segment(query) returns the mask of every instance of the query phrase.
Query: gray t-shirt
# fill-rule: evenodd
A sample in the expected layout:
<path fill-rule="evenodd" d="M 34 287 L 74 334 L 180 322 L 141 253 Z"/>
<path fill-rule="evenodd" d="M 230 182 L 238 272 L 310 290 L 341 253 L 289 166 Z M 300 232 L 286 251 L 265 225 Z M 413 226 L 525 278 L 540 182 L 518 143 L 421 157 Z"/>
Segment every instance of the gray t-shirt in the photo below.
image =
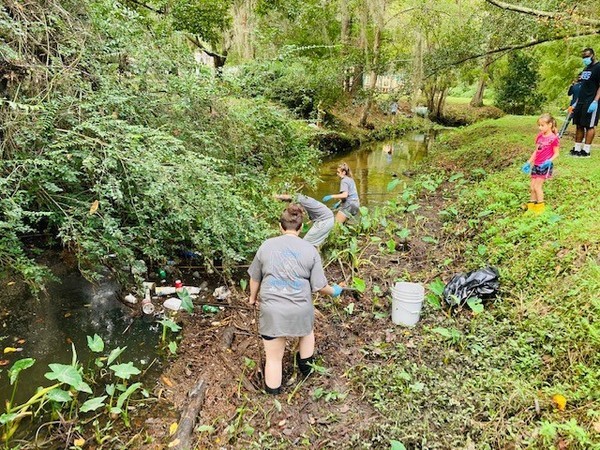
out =
<path fill-rule="evenodd" d="M 314 323 L 314 311 L 312 301 L 312 292 L 318 291 L 327 285 L 320 256 L 314 246 L 300 238 L 292 235 L 283 235 L 266 240 L 261 246 L 247 272 L 253 280 L 261 282 L 260 291 L 260 319 L 259 328 L 260 334 L 273 337 L 288 336 L 304 337 L 312 331 Z"/>
<path fill-rule="evenodd" d="M 359 205 L 359 199 L 356 186 L 354 179 L 349 177 L 345 176 L 341 179 L 340 186 L 340 192 L 348 192 L 348 197 L 342 201 L 343 203 L 347 202 Z"/>
<path fill-rule="evenodd" d="M 322 220 L 330 219 L 334 217 L 332 210 L 322 203 L 318 201 L 313 198 L 300 194 L 296 195 L 296 201 L 304 208 L 308 215 L 310 220 L 314 222 Z"/>

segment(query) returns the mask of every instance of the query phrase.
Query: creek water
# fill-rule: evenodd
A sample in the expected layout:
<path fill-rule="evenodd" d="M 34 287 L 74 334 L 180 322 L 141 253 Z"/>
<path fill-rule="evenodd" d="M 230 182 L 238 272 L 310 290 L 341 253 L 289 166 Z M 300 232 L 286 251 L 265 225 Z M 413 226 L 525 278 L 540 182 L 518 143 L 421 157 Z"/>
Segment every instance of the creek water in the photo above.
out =
<path fill-rule="evenodd" d="M 307 195 L 319 200 L 325 195 L 338 193 L 340 183 L 340 179 L 336 174 L 336 168 L 342 162 L 346 162 L 350 167 L 355 181 L 362 206 L 373 206 L 384 202 L 397 196 L 399 191 L 387 192 L 387 185 L 396 178 L 409 183 L 415 166 L 425 157 L 434 140 L 434 134 L 412 133 L 400 138 L 388 141 L 369 143 L 347 153 L 333 155 L 325 159 L 319 170 L 320 180 L 314 189 L 306 191 Z"/>
<path fill-rule="evenodd" d="M 72 357 L 72 342 L 75 347 L 79 361 L 86 365 L 98 355 L 92 355 L 87 346 L 87 336 L 99 335 L 105 342 L 105 355 L 115 348 L 127 346 L 121 357 L 122 362 L 132 362 L 149 378 L 160 373 L 161 361 L 157 354 L 157 348 L 162 330 L 153 317 L 133 317 L 131 309 L 118 300 L 118 286 L 114 281 L 105 280 L 93 285 L 75 271 L 68 271 L 60 264 L 56 264 L 61 268 L 58 275 L 60 282 L 49 284 L 47 294 L 38 299 L 9 296 L 0 303 L 0 334 L 2 349 L 10 352 L 0 354 L 0 405 L 10 398 L 12 389 L 9 383 L 8 370 L 16 360 L 24 358 L 35 358 L 36 364 L 21 373 L 15 402 L 20 403 L 28 399 L 38 386 L 47 386 L 51 384 L 43 375 L 49 371 L 48 364 L 55 363 L 70 364 Z M 362 206 L 376 205 L 398 195 L 397 191 L 387 192 L 387 184 L 396 178 L 410 182 L 410 176 L 415 166 L 426 154 L 433 141 L 433 135 L 413 133 L 402 138 L 384 142 L 370 143 L 348 153 L 333 155 L 325 160 L 319 170 L 321 180 L 315 189 L 306 193 L 319 200 L 325 195 L 338 192 L 340 179 L 336 176 L 336 168 L 341 161 L 349 164 L 354 175 Z M 9 351 L 19 349 L 18 353 Z"/>
<path fill-rule="evenodd" d="M 131 362 L 143 372 L 158 374 L 161 364 L 157 354 L 157 346 L 162 331 L 153 319 L 135 318 L 131 315 L 132 310 L 119 301 L 117 294 L 119 288 L 116 282 L 107 279 L 96 284 L 89 283 L 78 272 L 66 270 L 62 267 L 59 281 L 49 284 L 47 293 L 38 299 L 13 296 L 3 300 L 0 323 L 2 350 L 19 349 L 20 351 L 0 354 L 2 362 L 0 377 L 0 404 L 11 397 L 12 390 L 8 378 L 8 370 L 16 360 L 24 358 L 35 358 L 34 366 L 21 372 L 15 400 L 17 405 L 31 397 L 38 386 L 49 386 L 54 382 L 45 378 L 44 374 L 50 371 L 47 365 L 53 363 L 70 364 L 73 356 L 71 342 L 75 348 L 78 360 L 85 365 L 100 354 L 90 354 L 86 336 L 100 335 L 105 344 L 103 355 L 118 347 L 127 347 L 119 359 L 123 362 Z"/>

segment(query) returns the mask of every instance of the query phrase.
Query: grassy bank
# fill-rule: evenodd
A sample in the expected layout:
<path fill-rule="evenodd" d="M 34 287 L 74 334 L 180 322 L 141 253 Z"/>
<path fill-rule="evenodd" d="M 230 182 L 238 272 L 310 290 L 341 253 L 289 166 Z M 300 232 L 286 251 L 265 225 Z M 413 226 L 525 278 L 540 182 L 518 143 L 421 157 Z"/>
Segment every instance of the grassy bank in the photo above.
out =
<path fill-rule="evenodd" d="M 522 213 L 518 205 L 528 198 L 528 178 L 520 173 L 519 166 L 530 154 L 536 130 L 534 117 L 506 117 L 500 120 L 483 122 L 452 134 L 438 147 L 434 158 L 446 174 L 454 175 L 456 198 L 439 211 L 445 219 L 444 238 L 461 242 L 459 253 L 465 271 L 494 264 L 501 272 L 502 292 L 501 299 L 478 314 L 462 313 L 443 318 L 440 311 L 427 310 L 422 324 L 408 334 L 413 336 L 398 346 L 384 345 L 385 351 L 372 362 L 351 370 L 355 386 L 362 389 L 386 419 L 372 426 L 370 439 L 395 437 L 411 448 L 600 448 L 600 328 L 597 321 L 600 310 L 600 269 L 599 265 L 600 231 L 595 194 L 600 186 L 600 155 L 596 151 L 591 159 L 582 160 L 567 156 L 571 143 L 568 137 L 563 140 L 563 154 L 557 162 L 555 179 L 548 182 L 545 190 L 550 210 L 538 217 Z M 447 282 L 450 273 L 440 273 Z M 418 350 L 414 348 L 413 340 L 419 341 Z"/>
<path fill-rule="evenodd" d="M 175 385 L 163 385 L 167 396 L 177 407 L 183 407 L 192 381 L 187 373 L 198 374 L 209 386 L 196 437 L 197 448 L 331 448 L 380 448 L 435 449 L 597 449 L 600 416 L 599 385 L 600 331 L 598 327 L 600 276 L 598 253 L 600 246 L 593 192 L 598 191 L 600 157 L 580 161 L 563 155 L 557 162 L 555 178 L 546 184 L 548 211 L 539 217 L 523 214 L 518 205 L 528 197 L 528 178 L 518 170 L 530 154 L 536 130 L 534 117 L 505 117 L 446 134 L 425 167 L 429 171 L 399 192 L 398 199 L 372 211 L 364 210 L 359 222 L 334 234 L 322 250 L 329 281 L 346 282 L 364 291 L 359 295 L 344 294 L 340 299 L 316 298 L 317 373 L 304 381 L 295 376 L 293 341 L 284 361 L 284 393 L 276 397 L 259 394 L 260 343 L 249 334 L 238 336 L 224 353 L 221 342 L 228 324 L 251 331 L 251 316 L 242 310 L 222 313 L 213 319 L 196 316 L 187 321 L 177 360 L 165 374 Z M 495 265 L 501 273 L 501 296 L 478 312 L 467 307 L 451 312 L 440 306 L 438 291 L 456 273 L 486 266 Z M 427 285 L 429 297 L 417 326 L 409 329 L 393 325 L 389 318 L 391 285 L 398 280 L 416 281 Z M 246 296 L 238 288 L 234 301 L 242 303 Z M 569 143 L 566 137 L 562 153 L 568 153 Z"/>

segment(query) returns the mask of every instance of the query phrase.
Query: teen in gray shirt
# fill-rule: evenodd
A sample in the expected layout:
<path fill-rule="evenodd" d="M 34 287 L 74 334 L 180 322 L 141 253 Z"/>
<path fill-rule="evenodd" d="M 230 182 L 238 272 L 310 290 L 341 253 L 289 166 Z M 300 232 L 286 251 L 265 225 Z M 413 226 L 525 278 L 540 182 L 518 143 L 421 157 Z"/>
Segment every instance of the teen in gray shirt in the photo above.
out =
<path fill-rule="evenodd" d="M 326 202 L 332 199 L 337 199 L 341 200 L 341 206 L 336 215 L 335 220 L 340 223 L 344 223 L 349 217 L 353 217 L 357 215 L 360 207 L 360 203 L 357 190 L 356 185 L 349 167 L 347 163 L 341 163 L 337 169 L 337 175 L 341 178 L 340 185 L 340 193 L 325 196 L 322 200 Z"/>
<path fill-rule="evenodd" d="M 260 290 L 260 308 L 259 331 L 262 337 L 266 355 L 265 374 L 266 391 L 275 395 L 280 392 L 282 377 L 282 364 L 287 336 L 300 338 L 299 345 L 299 352 L 296 356 L 301 372 L 305 375 L 310 374 L 314 348 L 314 310 L 312 302 L 312 293 L 317 292 L 338 297 L 343 289 L 337 285 L 329 286 L 325 277 L 320 256 L 315 247 L 298 236 L 302 225 L 303 210 L 298 204 L 290 204 L 280 218 L 281 236 L 266 240 L 259 248 L 248 270 L 250 277 L 250 304 L 258 304 L 258 295 Z"/>

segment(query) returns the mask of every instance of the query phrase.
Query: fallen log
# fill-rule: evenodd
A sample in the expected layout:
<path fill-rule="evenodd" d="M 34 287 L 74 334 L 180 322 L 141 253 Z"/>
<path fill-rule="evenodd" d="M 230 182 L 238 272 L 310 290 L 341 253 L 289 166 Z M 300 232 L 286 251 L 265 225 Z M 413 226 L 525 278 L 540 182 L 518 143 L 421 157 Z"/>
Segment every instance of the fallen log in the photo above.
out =
<path fill-rule="evenodd" d="M 182 413 L 176 432 L 169 446 L 169 448 L 176 450 L 192 450 L 192 435 L 197 417 L 200 409 L 204 401 L 206 388 L 206 384 L 204 380 L 200 380 L 188 393 L 188 401 L 187 405 Z"/>

